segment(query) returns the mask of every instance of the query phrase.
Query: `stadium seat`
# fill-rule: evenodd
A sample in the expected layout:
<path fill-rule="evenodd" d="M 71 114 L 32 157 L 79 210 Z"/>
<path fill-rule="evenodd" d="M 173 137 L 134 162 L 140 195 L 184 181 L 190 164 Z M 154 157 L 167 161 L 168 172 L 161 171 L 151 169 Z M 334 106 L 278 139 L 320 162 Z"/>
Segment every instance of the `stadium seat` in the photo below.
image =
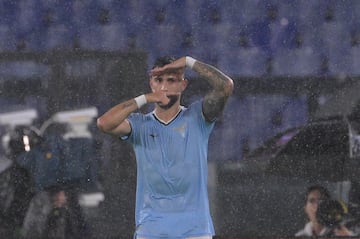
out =
<path fill-rule="evenodd" d="M 148 26 L 160 25 L 175 24 L 179 27 L 182 27 L 188 24 L 187 23 L 186 14 L 191 14 L 195 11 L 186 11 L 185 7 L 188 1 L 171 1 L 156 0 L 149 2 L 144 2 L 139 6 L 137 11 L 142 11 L 146 15 L 143 20 L 145 20 Z M 197 22 L 193 22 L 193 24 L 195 23 Z"/>
<path fill-rule="evenodd" d="M 271 33 L 270 22 L 268 19 L 264 18 L 259 18 L 249 24 L 246 29 L 245 34 L 248 36 L 249 40 L 251 46 L 255 46 L 260 48 L 267 53 L 271 55 Z"/>
<path fill-rule="evenodd" d="M 297 10 L 297 17 L 301 25 L 314 26 L 316 26 L 320 24 L 324 21 L 324 18 L 323 11 L 319 10 L 321 9 L 320 3 L 321 5 L 321 1 L 315 1 L 299 0 L 295 10 Z"/>
<path fill-rule="evenodd" d="M 281 18 L 292 19 L 298 19 L 301 12 L 299 12 L 300 2 L 299 0 L 284 0 L 280 2 L 282 3 L 276 5 L 278 10 L 278 16 L 281 20 Z"/>
<path fill-rule="evenodd" d="M 349 54 L 350 48 L 348 49 L 342 49 L 344 50 L 339 49 L 335 49 L 330 52 L 328 56 L 328 74 L 331 76 L 340 77 L 344 78 L 349 75 L 349 72 L 351 68 L 351 58 Z"/>
<path fill-rule="evenodd" d="M 258 20 L 264 16 L 266 11 L 266 5 L 262 2 L 251 0 L 244 0 L 240 2 L 235 0 L 236 1 L 228 1 L 227 4 L 220 4 L 221 14 L 223 22 L 227 22 L 232 24 L 241 25 L 245 26 L 253 22 Z"/>
<path fill-rule="evenodd" d="M 114 23 L 106 25 L 105 25 L 101 27 L 103 41 L 102 39 L 101 48 L 105 50 L 127 50 L 128 44 L 128 37 L 127 30 L 125 25 L 120 23 Z"/>
<path fill-rule="evenodd" d="M 3 25 L 11 25 L 15 22 L 16 18 L 16 10 L 17 6 L 15 1 L 0 1 L 0 24 Z"/>
<path fill-rule="evenodd" d="M 40 12 L 39 10 L 36 6 L 36 1 L 34 0 L 31 0 L 27 1 L 19 1 L 15 13 L 15 18 L 16 18 L 13 25 L 14 29 L 17 33 L 24 34 L 30 32 L 35 29 L 39 29 L 41 22 Z"/>
<path fill-rule="evenodd" d="M 147 38 L 150 42 L 148 50 L 157 52 L 158 55 L 175 55 L 179 53 L 178 51 L 179 51 L 181 44 L 181 40 L 183 36 L 183 34 L 179 28 L 175 25 L 171 25 L 170 24 L 166 25 L 156 25 L 152 27 L 151 31 L 143 35 L 148 35 L 148 38 Z"/>
<path fill-rule="evenodd" d="M 9 25 L 2 24 L 1 26 L 0 24 L 0 52 L 10 52 L 16 50 L 16 38 L 14 32 L 10 29 Z"/>
<path fill-rule="evenodd" d="M 127 51 L 128 36 L 125 29 L 124 25 L 115 23 L 108 25 L 103 25 L 95 24 L 86 28 L 81 29 L 79 33 L 79 38 L 80 48 L 90 50 L 119 50 L 126 49 Z"/>
<path fill-rule="evenodd" d="M 117 0 L 97 0 L 97 3 L 100 7 L 111 8 L 116 1 Z M 123 0 L 120 2 L 126 6 L 126 4 L 130 1 L 126 0 Z"/>
<path fill-rule="evenodd" d="M 350 47 L 351 43 L 351 30 L 347 27 L 348 25 L 341 22 L 333 21 L 329 22 L 327 22 L 323 23 L 320 27 L 319 37 L 322 39 L 322 43 L 325 50 L 325 51 L 329 51 L 332 49 L 337 48 L 341 48 L 345 47 L 346 48 Z"/>
<path fill-rule="evenodd" d="M 330 75 L 337 76 L 346 76 L 349 69 L 350 63 L 349 51 L 351 47 L 351 34 L 350 30 L 346 27 L 347 25 L 340 22 L 334 21 L 326 22 L 321 25 L 321 29 L 320 36 L 322 40 L 322 48 L 324 55 L 328 60 L 328 70 Z"/>
<path fill-rule="evenodd" d="M 99 15 L 100 9 L 96 3 L 97 2 L 92 0 L 86 1 L 78 0 L 74 0 L 72 6 L 73 19 L 72 19 L 74 26 L 80 30 L 79 28 L 85 28 L 90 26 L 94 24 L 99 24 Z"/>
<path fill-rule="evenodd" d="M 110 3 L 104 3 L 100 2 L 100 6 L 101 5 L 103 9 L 108 9 L 109 13 L 110 22 L 114 23 L 115 22 L 120 22 L 124 23 L 131 24 L 131 22 L 134 24 L 134 21 L 129 21 L 132 15 L 133 15 L 132 11 L 134 10 L 130 8 L 130 4 L 127 1 L 121 2 L 114 1 Z M 142 19 L 141 15 L 139 18 Z"/>
<path fill-rule="evenodd" d="M 349 7 L 347 14 L 351 17 L 349 21 L 354 27 L 359 28 L 360 24 L 360 19 L 359 15 L 360 11 L 360 1 L 354 0 L 349 0 L 344 2 L 348 3 Z"/>
<path fill-rule="evenodd" d="M 283 48 L 292 49 L 298 47 L 298 37 L 299 31 L 297 27 L 297 22 L 292 19 L 283 17 L 281 18 L 279 17 L 274 21 L 269 24 L 271 35 L 270 44 L 271 52 L 273 53 L 279 49 Z"/>
<path fill-rule="evenodd" d="M 185 23 L 189 25 L 196 25 L 201 24 L 200 19 L 200 14 L 199 10 L 201 6 L 202 1 L 185 1 L 185 4 L 183 12 L 183 18 Z M 187 10 L 190 9 L 192 10 Z"/>
<path fill-rule="evenodd" d="M 351 61 L 349 72 L 350 76 L 356 77 L 360 76 L 360 46 L 358 45 L 359 46 L 355 46 L 350 49 L 350 53 Z"/>
<path fill-rule="evenodd" d="M 90 26 L 86 28 L 78 29 L 79 30 L 77 34 L 78 42 L 80 48 L 86 50 L 100 50 L 102 42 L 102 37 L 101 33 L 100 26 Z"/>
<path fill-rule="evenodd" d="M 74 0 L 64 0 L 60 1 L 50 0 L 38 0 L 39 2 L 39 8 L 41 12 L 41 16 L 43 23 L 49 26 L 52 25 L 56 25 L 63 24 L 67 25 L 72 24 L 74 14 L 73 9 L 74 11 L 73 4 Z"/>
<path fill-rule="evenodd" d="M 193 32 L 194 36 L 195 45 L 198 45 L 198 47 L 202 47 L 206 46 L 208 48 L 212 49 L 216 48 L 220 50 L 225 47 L 227 47 L 235 44 L 231 41 L 234 41 L 234 38 L 235 34 L 234 34 L 232 25 L 228 23 L 220 23 L 212 25 L 213 24 L 207 24 L 203 23 L 201 29 L 197 31 L 196 28 Z"/>
<path fill-rule="evenodd" d="M 351 1 L 332 1 L 333 6 L 332 7 L 334 14 L 334 21 L 336 21 L 344 23 L 351 23 L 351 22 L 353 19 L 352 9 L 355 5 L 355 9 L 360 6 L 358 1 L 353 1 L 349 0 Z M 359 8 L 356 9 L 359 10 Z M 358 11 L 357 14 L 359 13 Z"/>
<path fill-rule="evenodd" d="M 235 47 L 233 48 L 228 48 L 223 52 L 219 54 L 218 67 L 231 76 L 238 77 L 259 77 L 264 75 L 267 73 L 268 63 L 268 55 L 258 47 L 240 48 L 242 47 Z"/>
<path fill-rule="evenodd" d="M 299 46 L 302 47 L 310 47 L 319 53 L 322 53 L 322 40 L 320 36 L 319 38 L 319 28 L 318 26 L 314 27 L 312 27 L 308 25 L 299 23 L 297 27 L 298 35 Z"/>
<path fill-rule="evenodd" d="M 304 47 L 296 49 L 283 49 L 279 50 L 273 55 L 272 64 L 272 75 L 277 76 L 282 76 L 286 77 L 290 76 L 301 77 L 307 76 L 316 75 L 320 74 L 321 70 L 321 57 L 317 54 L 316 50 L 315 50 L 310 47 Z"/>
<path fill-rule="evenodd" d="M 149 24 L 150 20 L 149 9 L 146 7 L 153 2 L 139 1 L 113 1 L 109 10 L 109 14 L 111 22 L 116 22 L 124 24 L 124 23 L 129 26 L 129 30 L 133 30 L 132 34 L 136 34 L 143 31 L 148 30 L 151 25 Z"/>
<path fill-rule="evenodd" d="M 67 28 L 66 26 L 61 24 L 62 25 L 58 25 L 49 27 L 46 33 L 46 36 L 44 40 L 44 44 L 43 49 L 45 50 L 49 50 L 62 49 L 62 50 L 66 49 L 71 50 L 74 46 L 74 34 L 71 29 Z"/>
<path fill-rule="evenodd" d="M 5 63 L 0 66 L 1 73 L 3 76 L 10 77 L 26 78 L 37 77 L 43 77 L 49 74 L 49 69 L 47 66 L 31 61 L 12 61 L 14 62 L 9 62 Z"/>
<path fill-rule="evenodd" d="M 358 15 L 360 4 L 358 0 L 337 1 L 277 0 L 256 1 L 252 0 L 230 1 L 225 4 L 203 1 L 172 1 L 156 0 L 149 2 L 126 0 L 122 1 L 112 0 L 63 0 L 30 0 L 26 1 L 0 1 L 0 51 L 13 51 L 17 49 L 28 51 L 40 51 L 57 48 L 72 48 L 74 43 L 74 34 L 78 33 L 80 48 L 98 50 L 126 50 L 133 40 L 132 47 L 149 52 L 149 59 L 153 59 L 157 56 L 167 54 L 175 55 L 190 54 L 214 64 L 225 65 L 226 58 L 235 59 L 242 54 L 250 59 L 247 65 L 251 67 L 244 72 L 237 66 L 233 67 L 227 66 L 230 72 L 254 75 L 257 71 L 261 75 L 267 63 L 263 63 L 263 57 L 259 64 L 251 63 L 254 54 L 263 54 L 274 57 L 274 74 L 287 73 L 305 75 L 313 73 L 318 66 L 318 57 L 306 50 L 302 53 L 294 48 L 310 49 L 325 56 L 328 61 L 329 74 L 336 75 L 354 71 L 356 48 L 351 49 L 351 34 L 359 29 L 360 23 Z M 269 21 L 267 13 L 273 6 L 277 10 L 276 22 Z M 280 60 L 290 64 L 295 63 L 299 68 L 293 70 L 290 66 L 285 70 L 279 69 Z M 237 49 L 241 43 L 246 38 L 248 43 L 241 51 Z M 230 52 L 228 57 L 224 56 L 231 47 L 235 52 Z M 281 48 L 288 48 L 295 51 L 288 51 Z M 350 53 L 347 57 L 343 52 Z M 296 55 L 295 60 L 290 56 Z"/>

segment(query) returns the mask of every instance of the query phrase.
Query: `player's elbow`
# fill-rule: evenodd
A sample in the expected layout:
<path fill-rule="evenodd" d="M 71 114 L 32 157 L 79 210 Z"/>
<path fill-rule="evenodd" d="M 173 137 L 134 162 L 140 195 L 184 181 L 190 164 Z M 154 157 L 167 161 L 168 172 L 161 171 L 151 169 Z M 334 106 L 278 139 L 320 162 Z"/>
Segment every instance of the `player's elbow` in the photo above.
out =
<path fill-rule="evenodd" d="M 97 119 L 97 124 L 98 130 L 99 128 L 102 132 L 106 133 L 109 133 L 109 130 L 104 119 L 102 118 L 104 117 L 101 117 Z"/>
<path fill-rule="evenodd" d="M 125 124 L 115 124 L 111 121 L 108 120 L 111 120 L 103 116 L 97 119 L 97 127 L 104 133 L 116 136 L 122 136 L 128 134 L 130 131 L 130 127 L 126 127 L 128 126 Z"/>
<path fill-rule="evenodd" d="M 230 96 L 232 93 L 234 88 L 234 84 L 232 79 L 228 77 L 228 78 L 225 84 L 224 88 L 224 92 L 226 96 Z"/>

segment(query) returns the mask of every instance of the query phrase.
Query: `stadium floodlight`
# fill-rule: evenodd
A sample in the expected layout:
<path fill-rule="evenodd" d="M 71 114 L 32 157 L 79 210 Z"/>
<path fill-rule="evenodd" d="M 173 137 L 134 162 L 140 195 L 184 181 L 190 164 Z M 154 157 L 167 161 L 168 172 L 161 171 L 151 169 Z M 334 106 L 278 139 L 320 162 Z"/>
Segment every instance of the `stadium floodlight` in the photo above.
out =
<path fill-rule="evenodd" d="M 27 110 L 16 111 L 1 113 L 0 114 L 0 125 L 3 125 L 8 126 L 12 129 L 19 125 L 29 126 L 32 125 L 33 121 L 38 117 L 37 111 L 34 109 L 25 109 Z"/>

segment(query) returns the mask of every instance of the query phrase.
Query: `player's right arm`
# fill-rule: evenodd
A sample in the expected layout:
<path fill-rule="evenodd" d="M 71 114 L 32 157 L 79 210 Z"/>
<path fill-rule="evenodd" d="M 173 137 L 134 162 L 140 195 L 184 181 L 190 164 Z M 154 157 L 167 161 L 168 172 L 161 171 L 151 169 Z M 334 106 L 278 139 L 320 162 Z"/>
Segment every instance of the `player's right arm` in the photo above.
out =
<path fill-rule="evenodd" d="M 131 132 L 131 128 L 130 123 L 126 119 L 130 114 L 138 109 L 137 103 L 136 103 L 135 99 L 131 99 L 113 107 L 97 119 L 97 125 L 100 130 L 105 133 L 117 136 L 122 136 L 127 135 Z"/>
<path fill-rule="evenodd" d="M 123 136 L 128 135 L 131 131 L 131 127 L 129 122 L 127 118 L 130 114 L 134 112 L 144 105 L 148 103 L 157 103 L 162 102 L 160 103 L 166 104 L 169 102 L 169 98 L 167 96 L 167 92 L 159 91 L 158 92 L 154 92 L 143 95 L 126 101 L 114 106 L 100 117 L 97 120 L 97 125 L 100 130 L 105 133 L 116 136 Z"/>

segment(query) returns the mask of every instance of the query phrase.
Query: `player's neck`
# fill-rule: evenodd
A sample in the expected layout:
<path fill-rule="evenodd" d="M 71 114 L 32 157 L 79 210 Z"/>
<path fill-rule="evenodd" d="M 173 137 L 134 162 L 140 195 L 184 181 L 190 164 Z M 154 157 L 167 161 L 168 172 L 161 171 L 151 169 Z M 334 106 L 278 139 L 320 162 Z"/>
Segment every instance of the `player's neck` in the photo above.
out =
<path fill-rule="evenodd" d="M 173 120 L 177 115 L 180 112 L 181 108 L 180 104 L 175 104 L 170 108 L 168 109 L 164 109 L 160 107 L 156 107 L 154 111 L 154 115 L 155 114 L 157 118 L 166 123 L 167 123 Z"/>

